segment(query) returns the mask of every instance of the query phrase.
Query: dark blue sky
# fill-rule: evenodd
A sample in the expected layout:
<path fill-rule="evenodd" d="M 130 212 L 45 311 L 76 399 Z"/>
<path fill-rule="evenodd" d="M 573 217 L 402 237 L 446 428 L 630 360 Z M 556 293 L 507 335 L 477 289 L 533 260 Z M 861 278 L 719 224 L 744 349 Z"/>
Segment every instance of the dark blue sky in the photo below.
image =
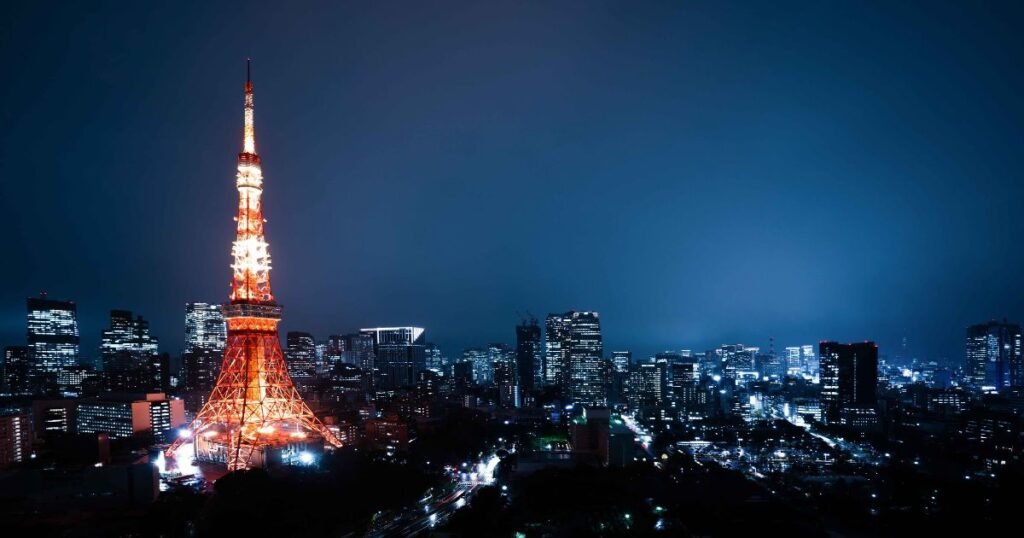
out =
<path fill-rule="evenodd" d="M 275 295 L 286 306 L 283 328 L 325 334 L 376 324 L 420 324 L 452 356 L 465 346 L 512 340 L 517 309 L 539 315 L 576 308 L 600 311 L 608 348 L 633 348 L 640 356 L 665 347 L 703 349 L 724 342 L 785 346 L 827 339 L 879 341 L 885 354 L 905 335 L 920 356 L 961 358 L 963 327 L 995 316 L 1023 320 L 1024 84 L 1024 16 L 1020 3 L 926 2 L 620 2 L 453 2 L 263 3 L 17 2 L 0 7 L 0 254 L 0 345 L 24 342 L 24 298 L 41 290 L 78 301 L 86 353 L 92 354 L 110 308 L 131 308 L 150 318 L 165 350 L 178 351 L 183 337 L 183 304 L 190 300 L 223 301 L 228 293 L 235 157 L 240 148 L 245 57 L 253 56 L 258 150 L 263 155 Z"/>

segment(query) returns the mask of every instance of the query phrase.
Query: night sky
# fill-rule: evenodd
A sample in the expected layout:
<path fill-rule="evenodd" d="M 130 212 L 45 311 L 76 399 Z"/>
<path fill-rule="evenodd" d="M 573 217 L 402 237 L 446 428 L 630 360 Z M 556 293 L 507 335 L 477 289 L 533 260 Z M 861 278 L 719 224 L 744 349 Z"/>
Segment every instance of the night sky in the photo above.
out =
<path fill-rule="evenodd" d="M 181 350 L 184 302 L 227 300 L 236 154 L 240 151 L 245 57 L 254 58 L 257 149 L 262 156 L 274 292 L 285 308 L 284 330 L 309 330 L 319 337 L 373 325 L 419 324 L 452 357 L 468 346 L 513 340 L 518 311 L 538 315 L 574 309 L 600 311 L 607 350 L 629 348 L 641 356 L 666 348 L 702 350 L 726 342 L 778 347 L 827 340 L 876 340 L 891 355 L 904 335 L 917 356 L 961 361 L 964 326 L 992 318 L 1024 319 L 1021 205 L 1024 201 L 1024 3 L 963 2 L 647 2 L 368 2 L 299 6 L 279 2 L 117 3 L 28 1 L 0 7 L 0 278 L 0 345 L 24 343 L 24 298 L 41 290 L 78 301 L 84 354 L 93 357 L 110 308 L 129 308 L 149 318 L 165 352 Z"/>

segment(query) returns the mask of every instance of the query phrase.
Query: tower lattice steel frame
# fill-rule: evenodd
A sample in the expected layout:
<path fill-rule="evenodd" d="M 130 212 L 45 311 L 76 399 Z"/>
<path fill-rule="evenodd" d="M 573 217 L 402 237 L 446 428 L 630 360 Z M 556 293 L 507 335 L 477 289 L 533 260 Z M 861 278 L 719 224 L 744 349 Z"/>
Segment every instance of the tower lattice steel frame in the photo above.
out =
<path fill-rule="evenodd" d="M 201 435 L 226 437 L 228 470 L 249 468 L 255 451 L 296 438 L 305 438 L 308 432 L 321 436 L 327 442 L 337 447 L 342 443 L 315 415 L 299 394 L 288 373 L 280 343 L 278 328 L 282 310 L 275 302 L 270 285 L 270 257 L 265 235 L 261 199 L 263 182 L 260 158 L 255 149 L 253 90 L 248 62 L 245 89 L 243 150 L 238 156 L 236 183 L 239 194 L 236 234 L 232 249 L 234 261 L 231 301 L 222 307 L 227 324 L 228 335 L 221 371 L 209 398 L 185 433 L 167 449 L 166 455 L 171 457 L 182 444 Z"/>

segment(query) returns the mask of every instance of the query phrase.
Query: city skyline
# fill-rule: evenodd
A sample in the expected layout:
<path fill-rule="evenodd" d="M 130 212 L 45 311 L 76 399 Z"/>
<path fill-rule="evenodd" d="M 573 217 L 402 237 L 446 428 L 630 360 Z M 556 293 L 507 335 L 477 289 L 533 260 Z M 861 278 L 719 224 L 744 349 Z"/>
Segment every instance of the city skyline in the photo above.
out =
<path fill-rule="evenodd" d="M 724 342 L 804 344 L 821 340 L 878 341 L 882 355 L 892 354 L 905 336 L 918 357 L 960 362 L 965 327 L 990 319 L 1024 320 L 1024 286 L 1014 272 L 1023 255 L 1008 247 L 1022 231 L 1011 204 L 1021 193 L 1017 152 L 1020 74 L 1012 66 L 1021 46 L 1000 22 L 1020 16 L 1014 5 L 980 11 L 939 4 L 923 19 L 898 6 L 738 7 L 650 5 L 620 24 L 621 11 L 606 4 L 579 14 L 553 6 L 440 8 L 334 7 L 318 21 L 303 13 L 289 13 L 290 24 L 271 25 L 269 13 L 210 7 L 43 12 L 33 5 L 13 8 L 21 24 L 4 35 L 3 62 L 20 75 L 0 90 L 0 209 L 14 224 L 2 238 L 4 288 L 0 294 L 0 337 L 6 346 L 23 341 L 21 302 L 43 290 L 78 303 L 83 353 L 94 354 L 109 310 L 126 309 L 145 315 L 169 352 L 183 346 L 180 306 L 190 301 L 222 302 L 227 281 L 195 276 L 220 274 L 230 260 L 220 249 L 232 231 L 223 214 L 234 198 L 228 180 L 238 121 L 230 115 L 239 64 L 250 55 L 263 80 L 273 200 L 270 242 L 278 246 L 277 286 L 288 315 L 284 330 L 326 335 L 377 325 L 422 325 L 449 356 L 469 346 L 513 341 L 518 310 L 543 315 L 575 308 L 601 312 L 608 349 L 632 349 L 638 358 L 675 347 L 710 348 Z M 315 43 L 296 38 L 298 30 L 327 23 L 339 25 Z M 418 36 L 415 51 L 406 39 L 376 40 L 379 35 Z M 240 28 L 268 26 L 255 41 Z M 56 124 L 79 126 L 91 134 L 51 129 Z M 429 30 L 416 28 L 425 17 L 436 21 Z M 765 10 L 782 15 L 763 25 Z"/>
<path fill-rule="evenodd" d="M 1021 104 L 1024 4 L 819 4 L 552 2 L 279 5 L 253 1 L 240 8 L 185 2 L 173 5 L 4 6 L 0 62 L 13 76 L 0 87 L 0 210 L 10 225 L 0 237 L 0 348 L 0 508 L 8 535 L 477 537 L 642 536 L 879 536 L 989 534 L 1013 527 L 1024 478 L 1024 286 L 1017 201 L 1024 197 L 1024 108 Z"/>

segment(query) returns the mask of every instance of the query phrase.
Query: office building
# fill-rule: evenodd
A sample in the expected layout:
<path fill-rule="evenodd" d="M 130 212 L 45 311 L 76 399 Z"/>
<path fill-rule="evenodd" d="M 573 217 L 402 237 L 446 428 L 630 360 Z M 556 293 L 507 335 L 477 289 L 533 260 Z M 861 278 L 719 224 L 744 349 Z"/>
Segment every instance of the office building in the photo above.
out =
<path fill-rule="evenodd" d="M 103 368 L 103 389 L 108 392 L 141 392 L 162 390 L 160 362 L 158 356 L 158 339 L 150 335 L 148 323 L 140 316 L 134 318 L 132 312 L 124 310 L 111 310 L 110 315 L 110 328 L 102 332 L 100 350 L 101 361 Z"/>
<path fill-rule="evenodd" d="M 78 400 L 69 398 L 53 400 L 33 400 L 32 405 L 32 415 L 34 432 L 37 437 L 46 438 L 75 433 L 75 413 Z"/>
<path fill-rule="evenodd" d="M 182 355 L 181 386 L 185 392 L 194 394 L 198 400 L 196 408 L 205 402 L 205 398 L 213 388 L 220 370 L 226 345 L 227 331 L 222 311 L 218 305 L 200 302 L 186 303 L 185 324 L 186 340 Z"/>
<path fill-rule="evenodd" d="M 492 343 L 487 345 L 487 358 L 485 370 L 488 378 L 488 383 L 496 383 L 495 374 L 495 367 L 499 361 L 503 361 L 509 364 L 514 364 L 514 360 L 515 354 L 513 349 L 509 345 L 502 343 Z"/>
<path fill-rule="evenodd" d="M 564 395 L 570 400 L 583 405 L 600 406 L 606 405 L 607 380 L 602 367 L 603 353 L 603 344 L 598 313 L 571 311 L 563 314 L 550 314 L 546 320 L 547 336 L 545 346 L 545 381 L 560 387 Z"/>
<path fill-rule="evenodd" d="M 444 375 L 450 375 L 450 372 L 448 368 L 448 359 L 442 353 L 438 346 L 432 343 L 427 343 L 424 350 L 425 360 L 425 368 L 431 370 L 442 373 Z"/>
<path fill-rule="evenodd" d="M 7 346 L 4 350 L 4 368 L 3 366 L 4 377 L 2 385 L 4 391 L 13 395 L 22 395 L 31 393 L 29 378 L 30 374 L 30 349 L 26 346 Z"/>
<path fill-rule="evenodd" d="M 388 390 L 414 386 L 418 378 L 418 373 L 425 369 L 425 329 L 417 327 L 389 327 L 387 328 L 371 328 L 361 329 L 361 332 L 372 336 L 374 344 L 374 358 L 381 389 Z"/>
<path fill-rule="evenodd" d="M 367 333 L 355 333 L 344 335 L 344 349 L 342 353 L 342 361 L 360 368 L 367 376 L 372 377 L 375 369 L 375 354 L 374 350 L 375 342 L 375 335 Z"/>
<path fill-rule="evenodd" d="M 487 350 L 475 347 L 463 350 L 462 357 L 462 362 L 469 362 L 472 366 L 472 380 L 475 385 L 484 385 L 489 384 L 492 380 L 493 373 L 492 366 L 489 361 L 490 358 Z"/>
<path fill-rule="evenodd" d="M 104 388 L 108 392 L 146 392 L 162 389 L 160 366 L 158 355 L 158 339 L 150 335 L 148 322 L 140 316 L 134 318 L 132 312 L 125 310 L 111 310 L 110 315 L 110 328 L 102 332 L 100 350 L 103 369 Z"/>
<path fill-rule="evenodd" d="M 967 383 L 975 388 L 990 387 L 997 390 L 1007 387 L 1024 386 L 1024 371 L 1022 367 L 1021 330 L 1019 324 L 992 321 L 968 327 L 966 333 L 966 351 L 965 374 Z"/>
<path fill-rule="evenodd" d="M 638 411 L 652 410 L 661 406 L 663 402 L 663 370 L 655 363 L 648 362 L 634 365 L 629 375 L 629 387 L 627 400 L 631 409 Z"/>
<path fill-rule="evenodd" d="M 50 391 L 56 389 L 56 376 L 59 369 L 77 365 L 80 341 L 77 319 L 77 307 L 74 302 L 49 299 L 44 292 L 39 298 L 27 298 L 27 345 L 29 349 L 29 371 L 30 383 L 36 391 Z"/>
<path fill-rule="evenodd" d="M 0 470 L 29 460 L 31 454 L 32 430 L 30 417 L 27 413 L 19 412 L 2 412 L 0 416 Z"/>
<path fill-rule="evenodd" d="M 498 391 L 499 406 L 505 408 L 516 408 L 520 407 L 520 388 L 516 378 L 517 370 L 514 358 L 511 353 L 509 353 L 495 360 L 494 365 L 494 383 Z"/>
<path fill-rule="evenodd" d="M 124 439 L 136 436 L 152 436 L 153 442 L 169 442 L 176 438 L 176 430 L 185 424 L 183 400 L 169 399 L 162 393 L 148 393 L 144 394 L 112 394 L 99 398 L 78 400 L 75 412 L 76 429 L 77 433 L 107 433 L 111 439 Z"/>
<path fill-rule="evenodd" d="M 617 372 L 629 372 L 632 361 L 632 355 L 631 351 L 612 351 L 612 362 Z"/>
<path fill-rule="evenodd" d="M 556 386 L 564 390 L 568 385 L 568 351 L 570 335 L 570 323 L 566 316 L 561 314 L 549 314 L 546 319 L 546 331 L 544 361 L 544 384 Z"/>
<path fill-rule="evenodd" d="M 872 342 L 842 344 L 835 342 L 820 342 L 819 347 L 819 355 L 821 374 L 821 399 L 825 421 L 832 423 L 846 423 L 850 425 L 861 425 L 866 421 L 872 421 L 877 405 L 877 389 L 878 347 Z"/>
<path fill-rule="evenodd" d="M 333 369 L 337 365 L 343 363 L 343 359 L 346 349 L 346 338 L 342 335 L 329 335 L 324 348 L 324 358 L 326 365 L 329 369 Z"/>
<path fill-rule="evenodd" d="M 542 364 L 541 353 L 541 331 L 536 319 L 532 318 L 516 326 L 516 337 L 515 358 L 519 385 L 523 391 L 532 391 L 541 377 L 541 368 Z"/>
<path fill-rule="evenodd" d="M 570 321 L 570 334 L 568 355 L 570 374 L 569 396 L 573 402 L 589 406 L 603 406 L 607 404 L 606 397 L 607 378 L 603 366 L 603 343 L 598 312 L 570 312 L 565 315 Z"/>
<path fill-rule="evenodd" d="M 315 377 L 317 368 L 316 362 L 316 345 L 314 337 L 310 334 L 305 332 L 289 331 L 286 336 L 286 348 L 284 353 L 289 374 L 293 380 L 300 379 L 311 379 Z"/>
<path fill-rule="evenodd" d="M 222 353 L 226 346 L 227 332 L 226 324 L 220 306 L 201 302 L 186 303 L 185 327 L 186 331 L 185 353 L 197 350 L 210 350 Z"/>

